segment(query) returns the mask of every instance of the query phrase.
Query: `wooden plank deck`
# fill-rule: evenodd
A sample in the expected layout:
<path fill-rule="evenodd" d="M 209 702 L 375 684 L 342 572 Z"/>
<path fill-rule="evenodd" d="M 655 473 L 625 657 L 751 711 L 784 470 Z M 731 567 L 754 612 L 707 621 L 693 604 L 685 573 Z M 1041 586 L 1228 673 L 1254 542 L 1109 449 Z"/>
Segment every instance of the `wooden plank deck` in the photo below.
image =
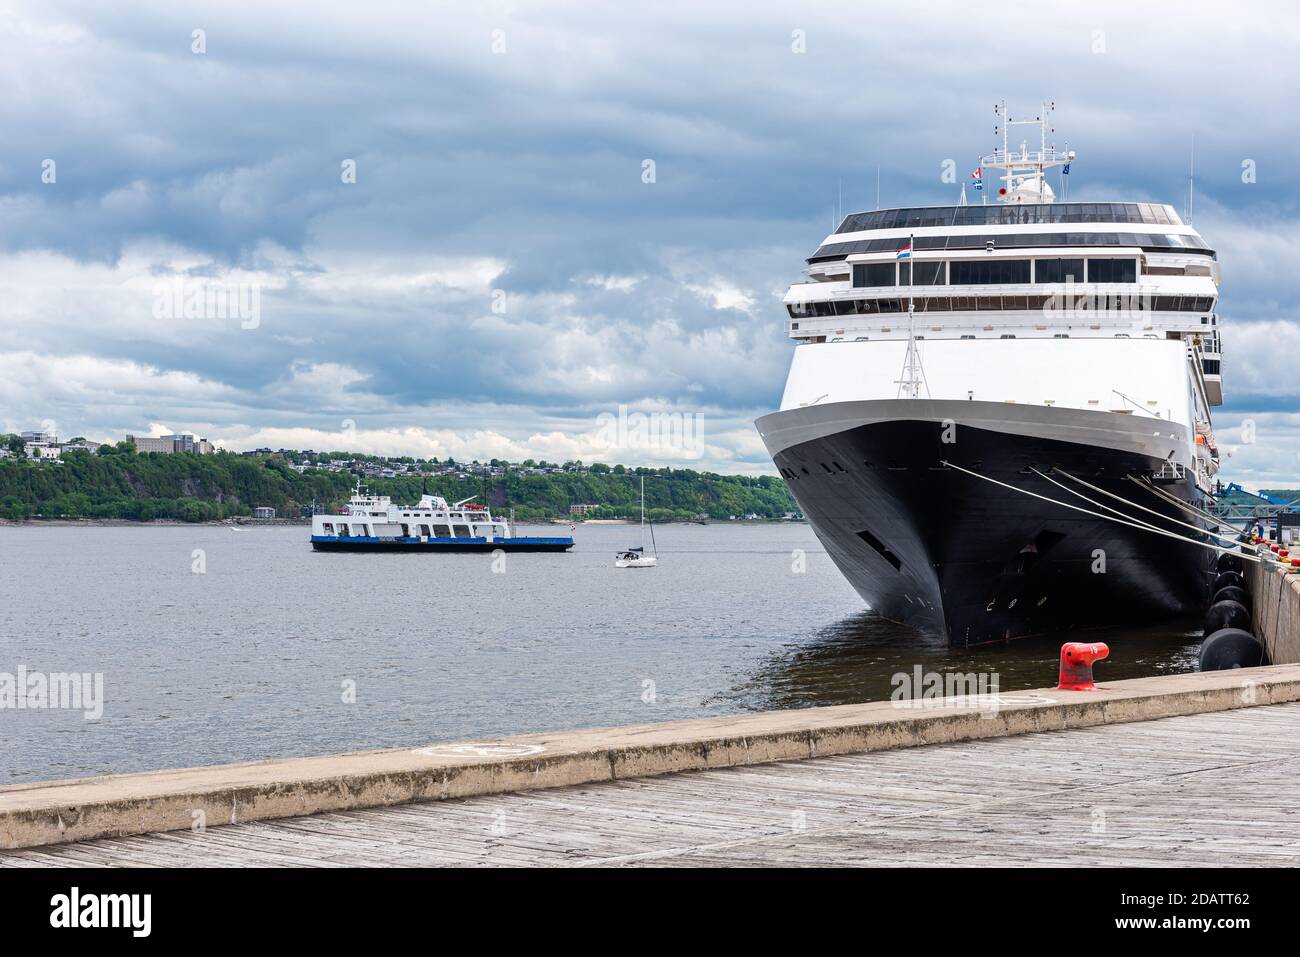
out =
<path fill-rule="evenodd" d="M 633 865 L 1150 865 L 1295 866 L 1300 863 L 1300 702 L 1100 727 L 717 770 L 254 823 L 0 852 L 0 867 L 44 866 Z"/>

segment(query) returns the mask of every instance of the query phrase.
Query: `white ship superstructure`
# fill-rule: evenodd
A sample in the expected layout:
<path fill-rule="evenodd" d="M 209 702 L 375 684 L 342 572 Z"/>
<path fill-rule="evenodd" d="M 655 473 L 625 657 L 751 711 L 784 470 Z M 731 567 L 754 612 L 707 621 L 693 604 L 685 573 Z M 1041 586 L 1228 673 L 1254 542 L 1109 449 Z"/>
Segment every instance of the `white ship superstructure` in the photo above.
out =
<path fill-rule="evenodd" d="M 1037 150 L 1002 148 L 983 158 L 976 171 L 1004 170 L 996 203 L 877 210 L 849 215 L 809 258 L 805 275 L 785 296 L 788 336 L 797 343 L 780 410 L 759 420 L 759 431 L 813 526 L 861 595 L 886 615 L 946 629 L 958 644 L 1039 631 L 1064 621 L 1060 616 L 1025 611 L 1080 604 L 1054 592 L 1104 540 L 1117 549 L 1108 580 L 1075 582 L 1083 601 L 1129 594 L 1142 584 L 1132 560 L 1162 562 L 1145 576 L 1155 606 L 1176 611 L 1196 589 L 1181 577 L 1198 550 L 1189 545 L 1172 560 L 1159 536 L 1124 536 L 1067 510 L 1002 489 L 1017 506 L 999 505 L 995 489 L 950 465 L 1057 499 L 1070 497 L 1038 476 L 1056 467 L 1134 499 L 1144 477 L 1190 505 L 1209 494 L 1218 465 L 1210 409 L 1222 401 L 1217 257 L 1201 236 L 1168 205 L 1140 202 L 1056 202 L 1047 172 L 1075 158 L 1046 144 L 1046 125 L 1038 118 L 1043 137 Z M 937 529 L 935 523 L 973 525 L 985 548 Z M 1143 504 L 1189 518 L 1153 494 Z M 1037 571 L 1006 572 L 1006 566 L 1035 566 Z"/>
<path fill-rule="evenodd" d="M 450 505 L 442 496 L 424 493 L 416 505 L 395 505 L 389 496 L 375 495 L 358 484 L 347 504 L 336 514 L 313 515 L 311 541 L 316 550 L 376 551 L 381 550 L 480 551 L 494 550 L 561 551 L 573 547 L 572 537 L 518 537 L 507 519 L 494 517 L 487 506 L 475 504 L 469 498 Z"/>

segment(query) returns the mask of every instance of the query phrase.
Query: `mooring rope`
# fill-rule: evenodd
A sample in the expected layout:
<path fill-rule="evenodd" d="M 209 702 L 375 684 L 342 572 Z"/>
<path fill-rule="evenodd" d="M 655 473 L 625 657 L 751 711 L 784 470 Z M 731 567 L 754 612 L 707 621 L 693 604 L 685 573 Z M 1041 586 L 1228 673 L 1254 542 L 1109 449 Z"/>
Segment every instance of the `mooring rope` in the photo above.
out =
<path fill-rule="evenodd" d="M 1219 539 L 1225 541 L 1229 541 L 1237 546 L 1239 537 L 1223 535 L 1180 520 L 1128 500 L 1114 493 L 1091 484 L 1057 467 L 1052 470 L 1085 487 L 1170 522 Z M 1105 506 L 1100 503 L 1093 503 L 1119 514 L 1126 514 Z M 1216 519 L 1215 524 L 1219 524 Z"/>
<path fill-rule="evenodd" d="M 1203 517 L 1214 522 L 1221 527 L 1232 529 L 1240 534 L 1245 534 L 1244 530 L 1239 530 L 1229 522 L 1204 510 L 1185 502 L 1153 484 L 1146 476 L 1136 477 L 1129 475 L 1128 477 L 1141 487 L 1160 498 L 1193 515 Z M 1248 521 L 1253 522 L 1253 518 Z"/>
<path fill-rule="evenodd" d="M 1209 519 L 1221 525 L 1226 524 L 1221 519 L 1202 509 L 1180 499 L 1151 482 L 1147 476 L 1135 476 L 1131 475 L 1126 476 L 1132 481 L 1163 500 L 1175 505 L 1192 514 Z"/>
<path fill-rule="evenodd" d="M 1120 516 L 1150 530 L 1159 530 L 1157 526 L 1145 520 L 1129 515 L 1109 506 L 1090 498 L 1082 493 L 1068 487 L 1050 476 L 1031 466 L 1029 470 L 1074 496 L 1097 507 Z"/>
<path fill-rule="evenodd" d="M 1081 498 L 1090 505 L 1100 508 L 1129 520 L 1150 532 L 1159 532 L 1163 530 L 1144 519 L 1140 519 L 1111 507 L 1103 502 L 1098 502 L 1094 499 L 1088 497 L 1082 493 L 1063 485 L 1051 476 L 1031 466 L 1029 470 L 1037 476 L 1050 482 L 1054 485 L 1077 498 Z"/>
<path fill-rule="evenodd" d="M 964 468 L 942 459 L 940 464 L 1002 487 L 1023 494 L 1075 511 L 1136 529 L 1153 533 L 1199 547 L 1207 548 L 1220 553 L 1237 551 L 1216 544 L 1197 541 L 1179 534 L 1152 526 L 1090 510 L 1051 498 L 1001 481 Z M 1259 559 L 1240 552 L 1242 559 L 1260 561 Z"/>

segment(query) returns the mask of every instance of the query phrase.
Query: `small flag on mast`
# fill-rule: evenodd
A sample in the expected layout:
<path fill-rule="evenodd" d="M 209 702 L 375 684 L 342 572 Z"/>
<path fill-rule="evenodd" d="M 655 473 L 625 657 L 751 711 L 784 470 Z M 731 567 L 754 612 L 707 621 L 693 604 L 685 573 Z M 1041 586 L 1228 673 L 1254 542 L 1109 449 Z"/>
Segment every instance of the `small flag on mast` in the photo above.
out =
<path fill-rule="evenodd" d="M 910 240 L 906 245 L 896 252 L 896 259 L 910 258 L 912 248 L 912 244 Z"/>
<path fill-rule="evenodd" d="M 982 165 L 977 167 L 978 168 L 969 175 L 975 180 L 973 188 L 977 190 L 983 190 L 982 173 Z"/>

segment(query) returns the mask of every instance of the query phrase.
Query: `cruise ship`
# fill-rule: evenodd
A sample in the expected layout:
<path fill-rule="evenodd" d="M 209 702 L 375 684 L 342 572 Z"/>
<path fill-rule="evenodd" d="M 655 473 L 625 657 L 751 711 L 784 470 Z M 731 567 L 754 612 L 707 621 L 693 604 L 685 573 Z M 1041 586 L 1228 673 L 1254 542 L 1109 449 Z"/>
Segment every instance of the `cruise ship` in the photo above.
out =
<path fill-rule="evenodd" d="M 570 536 L 543 537 L 518 536 L 508 520 L 494 517 L 487 506 L 472 504 L 471 498 L 450 505 L 443 497 L 424 493 L 417 505 L 395 505 L 390 497 L 373 494 L 358 483 L 347 504 L 336 514 L 317 514 L 312 519 L 311 545 L 316 551 L 443 552 L 475 552 L 512 551 L 549 552 L 568 551 L 575 542 Z"/>
<path fill-rule="evenodd" d="M 964 646 L 1079 628 L 1124 625 L 1203 609 L 1217 550 L 1208 510 L 1219 464 L 1210 409 L 1222 402 L 1218 300 L 1219 268 L 1214 249 L 1169 205 L 1141 202 L 1058 202 L 1047 173 L 1067 174 L 1076 154 L 1049 146 L 1047 106 L 1032 120 L 1014 120 L 998 107 L 1003 146 L 982 158 L 971 178 L 977 202 L 940 206 L 883 209 L 847 215 L 807 260 L 805 276 L 785 294 L 788 336 L 796 343 L 780 409 L 756 422 L 766 447 L 829 555 L 866 603 L 880 614 Z M 1010 146 L 1009 128 L 1022 122 L 1038 125 L 1037 148 Z M 983 190 L 985 174 L 997 170 L 1000 184 Z"/>

